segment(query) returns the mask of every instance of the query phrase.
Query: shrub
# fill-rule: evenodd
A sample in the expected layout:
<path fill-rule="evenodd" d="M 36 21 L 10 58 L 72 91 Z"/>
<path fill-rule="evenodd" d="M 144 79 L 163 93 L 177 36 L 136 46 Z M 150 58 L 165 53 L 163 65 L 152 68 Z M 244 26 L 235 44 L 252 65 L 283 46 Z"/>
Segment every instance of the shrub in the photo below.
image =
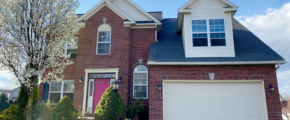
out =
<path fill-rule="evenodd" d="M 8 98 L 7 97 L 3 92 L 0 96 L 0 111 L 2 111 L 8 108 L 8 104 L 7 102 Z"/>
<path fill-rule="evenodd" d="M 72 101 L 71 101 L 69 97 L 65 96 L 64 96 L 57 105 L 53 107 L 51 114 L 51 119 L 54 120 L 77 120 L 78 115 L 78 111 L 75 108 Z"/>
<path fill-rule="evenodd" d="M 127 117 L 131 119 L 135 118 L 139 118 L 139 120 L 149 120 L 149 107 L 147 105 L 143 105 L 143 100 L 141 99 L 132 99 L 131 102 L 131 104 L 127 106 Z"/>
<path fill-rule="evenodd" d="M 131 104 L 127 106 L 127 117 L 132 119 L 135 118 L 139 117 L 140 112 L 142 111 L 143 103 L 142 99 L 132 99 L 131 102 Z"/>
<path fill-rule="evenodd" d="M 50 116 L 51 112 L 50 104 L 49 102 L 47 103 L 43 103 L 45 102 L 41 103 L 37 105 L 35 105 L 33 110 L 32 113 L 32 119 L 35 120 L 40 120 L 38 119 L 45 120 L 50 120 Z"/>
<path fill-rule="evenodd" d="M 114 95 L 113 86 L 110 86 L 104 93 L 101 99 L 96 108 L 95 113 L 94 111 L 95 120 L 111 120 L 113 119 L 114 101 Z M 118 92 L 117 91 L 116 102 L 116 118 L 117 118 L 125 114 L 125 106 L 123 102 L 123 100 Z"/>
<path fill-rule="evenodd" d="M 4 110 L 2 116 L 3 119 L 6 120 L 16 120 L 20 119 L 19 116 L 20 112 L 18 110 L 18 106 L 13 104 L 11 104 L 8 109 Z"/>

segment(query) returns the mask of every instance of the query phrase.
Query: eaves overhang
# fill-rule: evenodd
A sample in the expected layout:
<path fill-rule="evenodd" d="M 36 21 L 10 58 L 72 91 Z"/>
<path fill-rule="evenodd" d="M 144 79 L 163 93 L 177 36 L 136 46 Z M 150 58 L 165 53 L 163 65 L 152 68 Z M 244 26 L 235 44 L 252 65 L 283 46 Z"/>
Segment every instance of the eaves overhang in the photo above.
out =
<path fill-rule="evenodd" d="M 219 62 L 162 62 L 148 61 L 147 64 L 150 65 L 252 65 L 269 64 L 273 64 L 277 65 L 282 64 L 280 65 L 288 63 L 284 60 L 280 60 L 282 61 L 235 61 Z"/>

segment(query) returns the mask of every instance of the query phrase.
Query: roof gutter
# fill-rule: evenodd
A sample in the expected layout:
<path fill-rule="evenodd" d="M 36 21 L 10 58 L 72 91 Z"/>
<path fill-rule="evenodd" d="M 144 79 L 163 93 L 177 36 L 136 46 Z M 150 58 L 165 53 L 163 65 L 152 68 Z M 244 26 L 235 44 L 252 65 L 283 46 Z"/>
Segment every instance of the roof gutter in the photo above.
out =
<path fill-rule="evenodd" d="M 263 64 L 272 64 L 279 65 L 287 63 L 284 59 L 283 61 L 243 61 L 237 62 L 233 61 L 227 62 L 156 62 L 150 61 L 146 63 L 149 65 L 249 65 L 260 64 L 258 65 Z"/>

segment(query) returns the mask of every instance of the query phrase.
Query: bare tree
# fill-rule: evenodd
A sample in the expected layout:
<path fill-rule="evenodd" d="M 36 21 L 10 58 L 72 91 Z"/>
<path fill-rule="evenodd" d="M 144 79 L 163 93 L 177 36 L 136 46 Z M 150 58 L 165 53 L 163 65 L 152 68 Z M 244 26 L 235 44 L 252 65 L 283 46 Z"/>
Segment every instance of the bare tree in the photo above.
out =
<path fill-rule="evenodd" d="M 281 98 L 284 100 L 281 101 L 282 115 L 284 115 L 287 119 L 288 120 L 289 120 L 290 116 L 290 104 L 289 106 L 290 102 L 289 104 L 290 98 L 290 96 L 288 95 L 283 98 L 283 97 Z"/>
<path fill-rule="evenodd" d="M 45 71 L 47 72 L 40 82 L 45 82 L 49 80 L 48 78 L 60 80 L 60 75 L 63 71 L 64 68 L 73 62 L 67 58 L 63 51 L 63 46 L 69 41 L 71 41 L 71 45 L 74 46 L 73 38 L 79 29 L 77 18 L 75 11 L 79 5 L 78 0 L 0 0 L 0 68 L 7 70 L 14 74 L 16 78 L 24 88 L 31 98 L 33 98 L 33 86 L 36 85 L 37 78 L 42 75 Z M 45 70 L 49 69 L 49 71 Z"/>

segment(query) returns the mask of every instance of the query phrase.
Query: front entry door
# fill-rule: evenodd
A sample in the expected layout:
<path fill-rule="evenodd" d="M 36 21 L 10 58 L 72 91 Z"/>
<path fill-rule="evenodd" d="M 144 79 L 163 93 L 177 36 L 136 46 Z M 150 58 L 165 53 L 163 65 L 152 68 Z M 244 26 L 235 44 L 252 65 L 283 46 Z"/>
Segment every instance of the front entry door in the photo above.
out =
<path fill-rule="evenodd" d="M 109 86 L 109 80 L 111 79 L 95 79 L 94 96 L 94 101 L 93 112 L 95 111 L 96 107 L 98 104 L 103 94 Z"/>

